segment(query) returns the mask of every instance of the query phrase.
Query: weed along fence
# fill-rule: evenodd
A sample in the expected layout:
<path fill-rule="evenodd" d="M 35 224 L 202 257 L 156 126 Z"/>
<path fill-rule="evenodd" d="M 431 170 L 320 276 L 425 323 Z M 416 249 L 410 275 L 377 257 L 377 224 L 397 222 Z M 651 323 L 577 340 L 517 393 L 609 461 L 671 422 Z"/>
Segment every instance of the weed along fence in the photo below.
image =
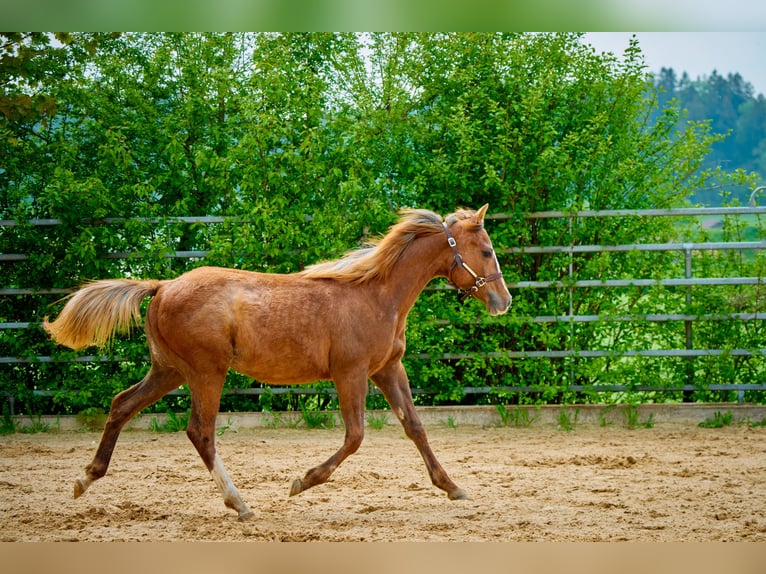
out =
<path fill-rule="evenodd" d="M 665 400 L 763 402 L 766 389 L 766 286 L 766 241 L 762 221 L 766 207 L 537 212 L 521 216 L 500 213 L 489 216 L 488 227 L 515 302 L 510 312 L 502 317 L 483 316 L 475 303 L 459 306 L 450 296 L 448 284 L 438 281 L 424 293 L 410 316 L 407 363 L 414 394 L 424 404 L 511 402 L 611 402 L 618 400 L 649 402 Z M 38 266 L 78 264 L 78 258 L 55 240 L 60 231 L 80 224 L 40 218 L 23 222 L 0 220 L 2 283 L 0 287 L 0 387 L 11 413 L 65 405 L 70 413 L 108 403 L 112 395 L 141 378 L 147 367 L 146 348 L 125 338 L 117 341 L 107 354 L 79 354 L 52 346 L 40 327 L 42 317 L 58 310 L 50 305 L 71 291 L 69 286 L 34 278 Z M 96 248 L 92 267 L 99 276 L 174 276 L 201 263 L 226 264 L 204 244 L 205 235 L 232 225 L 247 226 L 252 222 L 220 217 L 176 217 L 160 219 L 108 219 L 80 223 L 87 229 L 78 237 L 92 237 L 97 244 L 100 230 L 112 226 L 123 230 L 134 224 L 149 229 L 142 249 L 123 250 L 119 239 Z M 267 387 L 234 375 L 224 390 L 226 396 L 248 397 L 266 409 L 281 397 L 303 396 L 332 407 L 336 392 L 327 384 L 303 387 Z M 34 234 L 50 237 L 51 252 L 22 252 Z M 178 250 L 187 227 L 197 229 L 197 245 Z M 89 380 L 113 381 L 92 390 Z M 624 230 L 631 241 L 613 241 Z M 179 401 L 186 396 L 183 388 L 173 393 Z"/>

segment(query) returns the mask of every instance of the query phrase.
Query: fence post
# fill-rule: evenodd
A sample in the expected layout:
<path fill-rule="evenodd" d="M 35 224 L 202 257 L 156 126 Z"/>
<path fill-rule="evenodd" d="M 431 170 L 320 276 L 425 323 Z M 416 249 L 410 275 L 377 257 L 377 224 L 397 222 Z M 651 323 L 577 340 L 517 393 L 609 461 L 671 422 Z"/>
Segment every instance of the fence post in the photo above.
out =
<path fill-rule="evenodd" d="M 685 256 L 685 279 L 692 279 L 692 260 L 693 252 L 691 243 L 684 243 L 683 247 Z M 684 322 L 686 350 L 690 350 L 694 348 L 693 343 L 692 320 L 687 318 Z M 690 355 L 687 359 L 686 372 L 686 379 L 685 383 L 688 385 L 694 385 L 694 357 Z M 687 287 L 686 296 L 686 313 L 688 316 L 692 302 L 692 291 L 693 287 L 691 285 Z M 693 391 L 684 391 L 683 402 L 692 402 Z"/>
<path fill-rule="evenodd" d="M 569 385 L 574 385 L 575 362 L 576 360 L 574 356 L 575 332 L 573 301 L 574 291 L 574 252 L 573 247 L 575 243 L 574 228 L 574 218 L 570 217 L 568 221 L 569 227 L 570 242 L 568 270 L 570 283 L 569 290 L 568 312 L 569 314 L 569 350 L 573 352 L 568 359 L 569 365 Z"/>

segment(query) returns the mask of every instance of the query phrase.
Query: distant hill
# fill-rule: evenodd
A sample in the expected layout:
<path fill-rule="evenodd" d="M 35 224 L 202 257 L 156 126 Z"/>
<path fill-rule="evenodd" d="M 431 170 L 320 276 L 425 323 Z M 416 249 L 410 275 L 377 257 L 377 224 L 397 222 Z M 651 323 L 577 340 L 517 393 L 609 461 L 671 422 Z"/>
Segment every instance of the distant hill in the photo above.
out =
<path fill-rule="evenodd" d="M 692 80 L 685 72 L 679 77 L 672 68 L 663 68 L 655 77 L 655 83 L 660 89 L 659 110 L 663 108 L 675 98 L 681 107 L 688 112 L 687 120 L 709 121 L 714 132 L 728 135 L 723 141 L 716 143 L 706 163 L 706 167 L 721 167 L 730 171 L 738 169 L 759 173 L 766 183 L 766 98 L 761 94 L 756 95 L 752 85 L 744 80 L 740 74 L 730 74 L 724 78 L 714 70 L 710 76 Z M 718 205 L 721 199 L 715 190 L 697 193 L 691 200 L 708 205 Z M 740 200 L 744 205 L 750 196 L 748 190 L 742 190 Z"/>

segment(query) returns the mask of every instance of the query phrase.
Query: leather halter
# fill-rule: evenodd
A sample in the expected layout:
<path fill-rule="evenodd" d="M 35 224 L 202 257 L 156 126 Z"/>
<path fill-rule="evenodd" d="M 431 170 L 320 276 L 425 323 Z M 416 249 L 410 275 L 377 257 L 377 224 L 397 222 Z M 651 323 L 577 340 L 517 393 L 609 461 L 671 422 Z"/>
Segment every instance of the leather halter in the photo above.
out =
<path fill-rule="evenodd" d="M 456 241 L 452 235 L 446 222 L 442 222 L 450 246 L 453 252 L 453 259 L 448 272 L 448 279 L 457 289 L 460 301 L 464 302 L 472 296 L 476 294 L 480 288 L 484 287 L 487 283 L 501 278 L 503 273 L 499 271 L 486 277 L 479 276 L 462 258 L 458 251 Z M 476 283 L 468 289 L 463 289 L 457 286 L 451 277 L 452 272 L 455 267 L 466 270 L 473 278 Z"/>

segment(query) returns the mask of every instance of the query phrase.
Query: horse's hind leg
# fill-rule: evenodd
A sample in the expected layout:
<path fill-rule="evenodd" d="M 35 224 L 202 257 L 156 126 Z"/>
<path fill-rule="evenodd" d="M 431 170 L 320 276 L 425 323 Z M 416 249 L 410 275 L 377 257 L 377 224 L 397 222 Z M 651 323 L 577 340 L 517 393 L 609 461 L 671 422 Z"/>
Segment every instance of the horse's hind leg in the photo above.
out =
<path fill-rule="evenodd" d="M 77 498 L 85 492 L 92 482 L 104 476 L 108 468 L 117 439 L 124 425 L 141 410 L 157 401 L 170 391 L 184 383 L 183 377 L 175 369 L 152 367 L 143 380 L 115 396 L 112 401 L 110 410 L 98 448 L 93 460 L 85 469 L 85 476 L 75 481 L 73 497 Z"/>
<path fill-rule="evenodd" d="M 224 467 L 222 462 L 216 451 L 215 442 L 215 423 L 225 376 L 225 371 L 223 375 L 212 375 L 208 378 L 204 377 L 196 377 L 189 381 L 192 404 L 190 415 L 187 427 L 187 435 L 198 452 L 223 496 L 225 505 L 237 511 L 239 520 L 243 521 L 251 518 L 255 515 L 244 502 Z"/>
<path fill-rule="evenodd" d="M 390 405 L 394 413 L 400 421 L 407 435 L 416 445 L 425 463 L 433 484 L 447 493 L 451 500 L 468 498 L 467 494 L 452 481 L 435 456 L 428 442 L 425 431 L 415 409 L 408 383 L 406 372 L 401 362 L 397 361 L 372 376 L 373 382 L 380 388 Z"/>

